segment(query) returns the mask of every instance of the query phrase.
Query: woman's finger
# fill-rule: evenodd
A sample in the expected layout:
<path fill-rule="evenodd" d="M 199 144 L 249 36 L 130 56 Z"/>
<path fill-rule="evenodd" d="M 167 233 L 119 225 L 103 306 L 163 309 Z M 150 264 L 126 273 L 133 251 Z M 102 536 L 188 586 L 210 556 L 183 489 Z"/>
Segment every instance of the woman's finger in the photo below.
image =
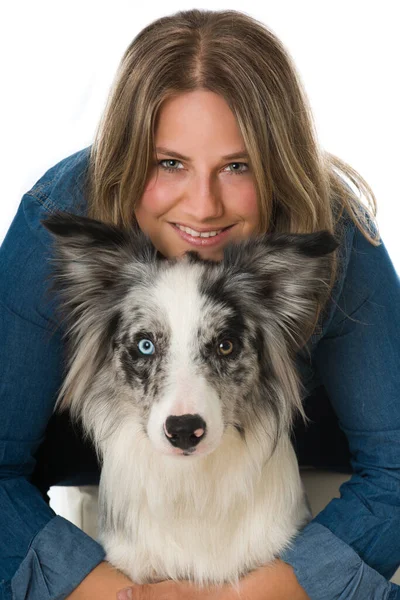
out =
<path fill-rule="evenodd" d="M 222 594 L 223 588 L 218 587 L 206 588 L 202 588 L 188 582 L 177 582 L 170 580 L 153 584 L 135 585 L 120 591 L 117 596 L 117 600 L 222 600 Z"/>
<path fill-rule="evenodd" d="M 120 590 L 117 595 L 117 600 L 175 600 L 179 597 L 183 599 L 187 596 L 178 596 L 177 587 L 181 584 L 168 580 L 155 584 L 145 584 L 139 585 L 139 584 Z"/>
<path fill-rule="evenodd" d="M 133 599 L 132 588 L 127 588 L 120 590 L 117 594 L 117 600 L 131 600 Z"/>

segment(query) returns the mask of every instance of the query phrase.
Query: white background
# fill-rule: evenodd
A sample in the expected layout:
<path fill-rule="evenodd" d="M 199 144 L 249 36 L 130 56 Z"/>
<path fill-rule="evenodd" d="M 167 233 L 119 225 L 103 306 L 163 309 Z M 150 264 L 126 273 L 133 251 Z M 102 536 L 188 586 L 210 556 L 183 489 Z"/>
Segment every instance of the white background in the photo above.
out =
<path fill-rule="evenodd" d="M 249 0 L 245 3 L 236 0 L 200 2 L 142 3 L 132 0 L 95 1 L 91 0 L 49 1 L 14 0 L 0 8 L 0 164 L 1 190 L 0 213 L 0 241 L 4 236 L 16 210 L 21 196 L 53 163 L 90 144 L 119 61 L 125 49 L 138 31 L 154 19 L 181 9 L 200 8 L 243 10 L 268 25 L 281 39 L 293 57 L 308 94 L 315 117 L 321 145 L 327 150 L 338 155 L 359 171 L 372 187 L 378 200 L 378 221 L 383 239 L 396 266 L 400 271 L 400 246 L 398 242 L 400 105 L 399 64 L 400 53 L 398 5 L 397 0 L 336 0 L 332 2 L 317 0 Z"/>

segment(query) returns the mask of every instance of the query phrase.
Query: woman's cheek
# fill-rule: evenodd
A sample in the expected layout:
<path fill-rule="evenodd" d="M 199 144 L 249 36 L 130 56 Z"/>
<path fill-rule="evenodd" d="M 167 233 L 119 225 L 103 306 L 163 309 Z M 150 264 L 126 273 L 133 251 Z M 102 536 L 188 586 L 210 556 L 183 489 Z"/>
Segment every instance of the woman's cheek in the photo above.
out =
<path fill-rule="evenodd" d="M 253 180 L 250 178 L 246 178 L 230 190 L 226 189 L 226 197 L 230 198 L 232 209 L 239 214 L 249 218 L 258 220 L 259 210 L 258 206 L 257 193 Z"/>
<path fill-rule="evenodd" d="M 150 180 L 145 189 L 138 206 L 143 210 L 153 214 L 163 212 L 168 209 L 169 205 L 173 203 L 176 190 L 171 184 L 154 177 L 154 180 Z"/>

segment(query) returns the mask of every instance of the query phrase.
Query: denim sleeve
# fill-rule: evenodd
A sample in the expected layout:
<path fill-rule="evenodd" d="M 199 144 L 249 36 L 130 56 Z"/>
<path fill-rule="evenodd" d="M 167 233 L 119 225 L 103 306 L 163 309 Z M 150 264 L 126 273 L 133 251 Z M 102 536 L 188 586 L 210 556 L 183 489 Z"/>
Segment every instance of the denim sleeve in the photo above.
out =
<path fill-rule="evenodd" d="M 295 540 L 291 548 L 282 555 L 282 559 L 293 566 L 298 579 L 312 600 L 331 600 L 400 599 L 400 588 L 387 581 L 394 573 L 400 562 L 400 291 L 399 280 L 384 245 L 373 247 L 356 228 L 351 253 L 341 294 L 329 325 L 314 351 L 314 367 L 319 378 L 326 389 L 339 420 L 340 426 L 347 436 L 351 453 L 353 476 L 340 489 L 341 497 L 331 501 L 301 533 Z"/>
<path fill-rule="evenodd" d="M 51 302 L 45 293 L 49 247 L 44 228 L 39 223 L 44 216 L 42 207 L 36 199 L 25 195 L 0 250 L 0 503 L 0 600 L 45 600 L 65 598 L 105 556 L 102 547 L 79 529 L 52 511 L 30 480 L 35 464 L 35 453 L 44 437 L 46 425 L 53 411 L 56 395 L 62 379 L 62 349 L 61 336 L 51 316 Z"/>

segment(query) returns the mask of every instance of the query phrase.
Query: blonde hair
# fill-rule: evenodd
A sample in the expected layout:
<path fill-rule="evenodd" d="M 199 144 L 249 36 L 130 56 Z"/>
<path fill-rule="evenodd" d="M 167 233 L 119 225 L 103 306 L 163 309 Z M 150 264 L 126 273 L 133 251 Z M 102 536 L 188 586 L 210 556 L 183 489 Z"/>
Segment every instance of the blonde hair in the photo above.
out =
<path fill-rule="evenodd" d="M 135 204 L 142 196 L 154 158 L 154 132 L 158 110 L 164 100 L 178 94 L 205 88 L 222 96 L 236 117 L 249 156 L 260 207 L 260 233 L 269 231 L 303 233 L 324 229 L 338 233 L 342 213 L 345 209 L 367 239 L 376 246 L 380 243 L 376 220 L 376 199 L 367 182 L 352 168 L 337 157 L 320 148 L 309 103 L 291 57 L 278 38 L 264 25 L 248 15 L 233 10 L 213 11 L 192 9 L 158 19 L 143 29 L 128 47 L 121 61 L 105 112 L 99 126 L 90 156 L 88 197 L 90 217 L 123 226 L 133 225 Z M 330 290 L 335 280 L 337 260 L 333 255 Z"/>

